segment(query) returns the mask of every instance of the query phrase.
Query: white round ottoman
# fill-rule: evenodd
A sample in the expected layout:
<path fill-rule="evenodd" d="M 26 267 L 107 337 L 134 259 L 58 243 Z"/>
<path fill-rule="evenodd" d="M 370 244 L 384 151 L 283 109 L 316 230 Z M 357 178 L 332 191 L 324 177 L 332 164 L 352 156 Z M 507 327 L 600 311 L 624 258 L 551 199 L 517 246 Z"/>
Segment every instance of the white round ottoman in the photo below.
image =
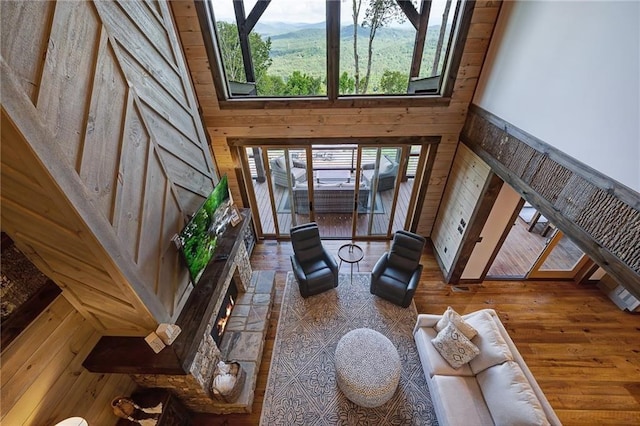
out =
<path fill-rule="evenodd" d="M 335 353 L 335 361 L 337 385 L 348 399 L 360 406 L 370 408 L 377 407 L 387 402 L 393 395 L 398 385 L 401 372 L 400 358 L 394 345 L 389 339 L 377 331 L 366 328 L 359 328 L 351 331 L 344 335 L 338 343 Z"/>

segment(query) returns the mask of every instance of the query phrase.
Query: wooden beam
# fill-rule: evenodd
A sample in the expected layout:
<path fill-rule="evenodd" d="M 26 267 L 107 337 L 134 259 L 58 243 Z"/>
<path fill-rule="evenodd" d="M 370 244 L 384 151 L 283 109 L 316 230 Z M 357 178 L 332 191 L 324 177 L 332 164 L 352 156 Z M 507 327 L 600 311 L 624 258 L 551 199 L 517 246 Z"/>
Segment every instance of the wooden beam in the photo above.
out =
<path fill-rule="evenodd" d="M 340 68 L 339 64 L 340 54 L 340 1 L 326 0 L 326 39 L 327 49 L 326 53 L 327 61 L 327 94 L 328 98 L 334 100 L 338 98 L 339 94 L 339 78 Z"/>
<path fill-rule="evenodd" d="M 216 93 L 220 98 L 225 99 L 229 96 L 226 84 L 222 77 L 222 72 L 217 71 L 222 69 L 221 65 L 221 60 L 218 53 L 216 37 L 213 36 L 216 32 L 210 4 L 203 1 L 195 1 L 194 5 L 203 40 L 203 44 L 207 54 L 207 58 L 211 61 L 211 65 L 208 71 L 212 77 Z"/>
<path fill-rule="evenodd" d="M 460 20 L 456 42 L 456 46 L 465 46 L 475 7 L 475 0 L 469 0 L 464 3 L 462 11 L 458 8 L 455 13 L 457 16 L 461 11 L 462 15 Z M 457 49 L 457 48 L 452 51 L 453 55 L 451 59 L 447 73 L 447 81 L 442 84 L 442 97 L 450 97 L 454 91 L 454 87 L 458 73 L 459 68 L 462 61 L 463 49 Z M 445 57 L 445 67 L 447 62 L 447 57 Z M 455 17 L 453 21 L 458 21 Z M 455 30 L 453 27 L 452 32 Z"/>
<path fill-rule="evenodd" d="M 247 31 L 247 33 L 251 32 L 257 23 L 257 22 L 264 12 L 272 0 L 258 0 L 251 11 L 249 15 L 246 19 L 244 24 Z"/>
<path fill-rule="evenodd" d="M 410 0 L 396 0 L 397 4 L 403 11 L 409 22 L 413 25 L 416 30 L 418 30 L 420 23 L 420 15 L 417 11 L 415 7 Z"/>
<path fill-rule="evenodd" d="M 230 100 L 219 100 L 220 109 L 260 109 L 264 110 L 279 109 L 307 109 L 330 108 L 364 108 L 407 107 L 407 105 L 414 107 L 447 107 L 451 103 L 450 96 L 445 98 L 436 95 L 432 96 L 419 96 L 411 97 L 402 95 L 395 97 L 390 95 L 383 97 L 376 97 L 372 98 L 364 97 L 346 97 L 338 99 L 298 98 L 293 99 L 277 100 L 249 98 L 238 98 Z M 453 86 L 451 92 L 453 94 Z"/>
<path fill-rule="evenodd" d="M 410 79 L 419 77 L 421 63 L 425 44 L 431 6 L 431 0 L 422 0 L 421 7 L 419 26 L 417 30 L 414 46 L 411 66 L 410 71 Z"/>
<path fill-rule="evenodd" d="M 436 46 L 436 51 L 434 57 L 434 63 L 433 61 L 431 76 L 436 76 L 438 69 L 438 65 L 440 61 L 440 58 L 444 41 L 444 36 L 445 36 L 448 18 L 451 6 L 452 0 L 447 0 L 443 14 L 441 24 L 440 32 Z"/>
<path fill-rule="evenodd" d="M 138 374 L 159 374 L 182 375 L 187 374 L 173 346 L 169 346 L 159 353 L 155 353 L 142 337 L 128 337 L 104 336 L 98 342 L 81 365 L 90 372 L 101 373 Z"/>
<path fill-rule="evenodd" d="M 635 296 L 640 298 L 640 194 L 620 184 L 603 174 L 581 163 L 542 141 L 473 104 L 460 139 L 490 165 L 493 171 L 509 184 L 572 240 L 586 254 Z"/>
<path fill-rule="evenodd" d="M 249 44 L 249 35 L 250 29 L 247 28 L 244 7 L 244 0 L 234 0 L 233 3 L 237 26 L 240 46 L 243 59 L 243 63 L 247 82 L 255 82 L 255 74 Z"/>
<path fill-rule="evenodd" d="M 409 137 L 370 137 L 348 138 L 289 138 L 285 139 L 279 138 L 228 138 L 226 143 L 230 146 L 267 146 L 271 145 L 276 146 L 308 146 L 313 144 L 320 145 L 346 144 L 361 145 L 409 145 L 438 144 L 441 138 L 438 136 L 411 136 Z"/>

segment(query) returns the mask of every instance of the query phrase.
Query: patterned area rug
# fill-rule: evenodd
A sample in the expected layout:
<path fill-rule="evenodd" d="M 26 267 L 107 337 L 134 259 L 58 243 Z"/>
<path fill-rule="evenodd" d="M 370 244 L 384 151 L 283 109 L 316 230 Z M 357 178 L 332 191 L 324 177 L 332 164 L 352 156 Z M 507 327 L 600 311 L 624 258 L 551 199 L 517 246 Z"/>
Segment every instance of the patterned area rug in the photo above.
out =
<path fill-rule="evenodd" d="M 272 425 L 436 425 L 437 422 L 412 334 L 417 314 L 414 303 L 406 310 L 369 293 L 370 273 L 353 273 L 353 283 L 349 282 L 349 274 L 340 274 L 338 288 L 305 299 L 301 297 L 293 273 L 289 272 L 276 336 L 260 424 L 265 426 Z M 350 330 L 364 327 L 374 329 L 388 337 L 398 350 L 402 366 L 402 371 L 399 386 L 391 400 L 378 408 L 366 408 L 360 407 L 348 400 L 337 387 L 334 366 L 334 353 L 339 339 Z"/>

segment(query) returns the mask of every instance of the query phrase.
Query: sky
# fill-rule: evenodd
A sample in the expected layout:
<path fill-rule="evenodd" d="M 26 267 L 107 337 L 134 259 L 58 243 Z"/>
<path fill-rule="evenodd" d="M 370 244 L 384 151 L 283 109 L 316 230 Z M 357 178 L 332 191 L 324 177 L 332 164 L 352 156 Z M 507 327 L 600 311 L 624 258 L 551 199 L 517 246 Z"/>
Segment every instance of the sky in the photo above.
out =
<path fill-rule="evenodd" d="M 272 0 L 260 19 L 261 22 L 284 22 L 307 23 L 316 23 L 325 21 L 325 0 Z M 217 20 L 231 22 L 235 22 L 235 17 L 232 0 L 209 0 L 212 2 L 215 16 Z M 430 24 L 437 24 L 441 21 L 445 0 L 434 0 L 432 6 Z M 352 0 L 338 0 L 342 2 L 341 9 L 341 19 L 343 23 L 351 24 Z M 258 0 L 245 0 L 245 14 L 248 14 Z M 364 9 L 368 0 L 363 0 L 363 8 L 359 16 L 364 17 Z"/>
<path fill-rule="evenodd" d="M 260 21 L 314 23 L 325 21 L 325 0 L 272 0 Z M 235 17 L 232 0 L 209 0 L 213 3 L 216 20 L 235 21 Z M 245 12 L 247 16 L 255 4 L 257 0 L 245 0 Z"/>

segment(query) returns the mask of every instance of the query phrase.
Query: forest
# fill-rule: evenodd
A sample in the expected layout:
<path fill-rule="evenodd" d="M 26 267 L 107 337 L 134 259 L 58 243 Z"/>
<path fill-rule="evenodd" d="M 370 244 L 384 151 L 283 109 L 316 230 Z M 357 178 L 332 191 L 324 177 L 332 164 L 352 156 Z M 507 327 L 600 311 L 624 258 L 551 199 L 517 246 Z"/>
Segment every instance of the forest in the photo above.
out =
<path fill-rule="evenodd" d="M 256 77 L 258 95 L 321 95 L 326 93 L 326 36 L 324 23 L 316 24 L 259 23 L 249 37 Z M 416 32 L 410 25 L 378 28 L 372 46 L 371 67 L 367 91 L 360 93 L 381 94 L 406 93 Z M 237 30 L 234 24 L 218 21 L 218 36 L 221 42 L 226 73 L 229 80 L 245 82 L 240 51 L 237 41 Z M 346 25 L 341 28 L 340 47 L 340 94 L 355 94 L 355 67 L 353 43 L 353 25 Z M 420 77 L 427 77 L 431 75 L 441 25 L 428 26 Z M 360 74 L 364 75 L 367 59 L 369 28 L 359 26 L 358 53 L 360 57 Z M 439 69 L 443 66 L 444 55 L 441 55 Z"/>

